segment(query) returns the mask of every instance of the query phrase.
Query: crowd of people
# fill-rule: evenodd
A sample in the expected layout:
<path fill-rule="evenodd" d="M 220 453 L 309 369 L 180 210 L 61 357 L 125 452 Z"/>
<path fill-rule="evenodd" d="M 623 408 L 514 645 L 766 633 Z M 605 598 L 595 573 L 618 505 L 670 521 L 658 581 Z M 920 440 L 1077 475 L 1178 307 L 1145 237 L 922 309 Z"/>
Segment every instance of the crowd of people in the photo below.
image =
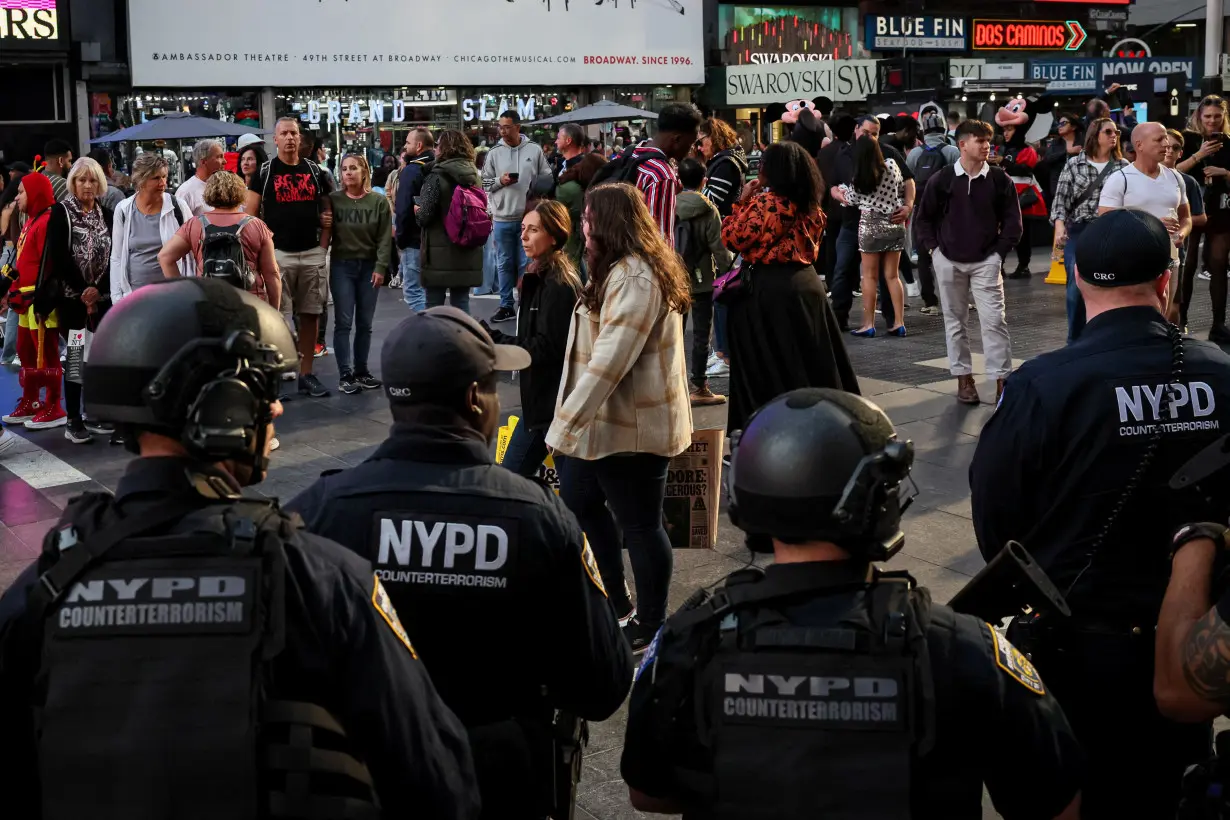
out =
<path fill-rule="evenodd" d="M 1205 586 L 1168 591 L 1157 544 L 1196 513 L 1133 502 L 1155 460 L 1175 470 L 1218 429 L 1230 358 L 1213 345 L 1183 339 L 1195 273 L 1209 271 L 1214 317 L 1210 341 L 1230 341 L 1225 316 L 1230 117 L 1220 97 L 1202 99 L 1186 133 L 1130 120 L 1094 99 L 1083 116 L 1061 113 L 1048 144 L 1031 144 L 1018 100 L 989 123 L 934 111 L 892 119 L 831 111 L 761 150 L 689 103 L 661 109 L 652 134 L 606 155 L 577 126 L 563 126 L 549 151 L 524 135 L 516 111 L 499 115 L 499 143 L 482 152 L 460 131 L 411 129 L 400 156 L 378 163 L 348 152 L 330 170 L 290 116 L 276 122 L 270 158 L 258 138 L 240 140 L 235 174 L 216 140 L 193 146 L 194 173 L 172 193 L 162 151 L 137 155 L 124 197 L 107 155 L 74 158 L 68 145 L 49 143 L 42 167 L 17 168 L 0 198 L 0 232 L 12 246 L 7 298 L 23 396 L 4 422 L 34 430 L 61 427 L 75 444 L 102 433 L 144 455 L 116 493 L 126 515 L 110 518 L 111 500 L 75 500 L 48 556 L 78 574 L 41 577 L 53 600 L 84 572 L 64 535 L 93 544 L 121 519 L 127 539 L 180 538 L 174 517 L 241 502 L 238 490 L 267 473 L 283 379 L 314 399 L 331 392 L 313 371 L 331 306 L 341 393 L 384 390 L 395 422 L 389 438 L 362 467 L 322 478 L 291 504 L 315 535 L 273 525 L 296 560 L 271 565 L 296 583 L 287 616 L 306 623 L 318 596 L 334 614 L 316 647 L 298 645 L 311 630 L 288 629 L 290 677 L 271 679 L 273 690 L 321 699 L 353 725 L 362 763 L 344 768 L 393 807 L 397 764 L 417 771 L 422 801 L 440 816 L 475 817 L 480 794 L 491 816 L 555 815 L 541 792 L 566 715 L 605 720 L 632 691 L 622 772 L 637 809 L 788 816 L 783 807 L 874 808 L 885 816 L 980 808 L 983 782 L 1006 815 L 1072 819 L 1084 817 L 1163 817 L 1177 801 L 1182 768 L 1201 759 L 1211 705 L 1230 700 L 1226 656 L 1188 662 L 1230 634 Z M 970 468 L 975 530 L 988 562 L 1009 542 L 1028 544 L 1078 616 L 1060 624 L 1037 608 L 1016 618 L 1012 633 L 1047 676 L 985 621 L 934 606 L 909 583 L 871 568 L 899 550 L 912 447 L 861 391 L 846 347 L 907 337 L 908 299 L 922 297 L 922 315 L 940 315 L 958 402 L 978 405 L 968 322 L 974 307 L 997 406 Z M 668 613 L 674 556 L 662 515 L 671 460 L 693 444 L 693 407 L 725 404 L 731 443 L 730 515 L 755 552 L 774 552 L 783 566 L 735 574 L 718 593 Z M 1067 271 L 1068 346 L 1014 371 L 1003 280 L 1025 278 L 1048 217 Z M 40 664 L 88 663 L 64 648 L 64 609 L 49 654 L 23 652 L 26 619 L 0 623 L 0 705 L 19 712 Z M 509 606 L 539 616 L 550 639 L 570 647 L 494 696 L 475 683 L 516 660 Z M 491 463 L 500 371 L 519 371 L 521 417 L 499 467 Z M 213 522 L 199 532 L 228 534 L 227 561 L 268 548 L 268 517 Z M 374 376 L 372 324 L 383 287 L 399 279 L 407 315 L 384 343 Z M 881 739 L 840 749 L 799 721 L 874 723 Z M 1200 575 L 1203 539 L 1228 543 L 1225 526 L 1209 524 L 1174 539 L 1190 576 Z M 550 452 L 560 473 L 559 498 L 530 481 Z M 1100 549 L 1111 534 L 1150 545 L 1111 563 Z M 475 288 L 499 295 L 497 311 L 481 323 L 470 312 Z M 858 617 L 835 619 L 835 608 L 798 611 L 806 596 L 837 599 Z M 101 708 L 112 689 L 77 687 L 82 713 Z M 326 687 L 307 674 L 326 650 L 338 662 Z M 333 715 L 290 710 L 290 718 L 335 728 Z M 1120 685 L 1109 694 L 1092 685 L 1103 662 Z M 252 719 L 240 697 L 210 707 Z M 88 760 L 97 737 L 88 731 L 71 751 Z M 249 576 L 199 579 L 217 592 Z M 145 560 L 139 543 L 105 561 Z M 161 771 L 152 741 L 132 750 Z M 814 763 L 826 778 L 797 778 L 801 763 Z M 717 374 L 729 374 L 729 397 L 711 390 Z M 410 748 L 423 751 L 431 767 L 403 760 Z M 894 776 L 862 783 L 887 760 Z M 377 697 L 359 708 L 360 677 Z M 97 331 L 94 355 L 73 350 Z M 358 554 L 342 560 L 323 536 Z M 357 674 L 375 661 L 389 678 Z M 716 699 L 704 687 L 722 669 Z M 645 656 L 633 683 L 631 654 Z"/>

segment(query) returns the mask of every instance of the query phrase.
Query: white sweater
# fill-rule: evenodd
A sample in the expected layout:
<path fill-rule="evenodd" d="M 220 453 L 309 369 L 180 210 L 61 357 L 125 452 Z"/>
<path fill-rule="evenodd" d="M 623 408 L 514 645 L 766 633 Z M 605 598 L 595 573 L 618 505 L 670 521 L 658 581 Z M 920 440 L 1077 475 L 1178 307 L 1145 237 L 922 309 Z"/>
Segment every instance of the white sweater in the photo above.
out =
<path fill-rule="evenodd" d="M 119 203 L 114 212 L 110 272 L 110 286 L 112 305 L 117 303 L 132 292 L 129 276 L 129 239 L 131 232 L 130 218 L 135 199 L 135 194 Z M 176 234 L 182 223 L 193 218 L 191 212 L 180 200 L 168 193 L 164 193 L 159 226 L 160 235 L 164 244 Z M 192 254 L 188 254 L 177 264 L 182 276 L 195 276 L 194 258 Z M 173 208 L 178 208 L 182 221 L 176 218 Z"/>

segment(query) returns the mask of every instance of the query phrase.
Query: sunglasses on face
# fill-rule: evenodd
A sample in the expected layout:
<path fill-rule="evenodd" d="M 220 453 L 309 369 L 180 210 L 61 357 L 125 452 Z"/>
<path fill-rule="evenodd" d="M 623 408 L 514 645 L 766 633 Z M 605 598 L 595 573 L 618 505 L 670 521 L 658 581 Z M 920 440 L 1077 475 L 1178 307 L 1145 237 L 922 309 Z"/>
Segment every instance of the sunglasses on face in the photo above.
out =
<path fill-rule="evenodd" d="M 1071 122 L 1065 119 L 1063 119 L 1058 122 L 1058 127 L 1070 126 Z"/>
<path fill-rule="evenodd" d="M 1107 128 L 1109 129 L 1105 129 L 1100 133 L 1107 135 L 1116 135 L 1119 133 L 1117 129 L 1111 128 Z"/>

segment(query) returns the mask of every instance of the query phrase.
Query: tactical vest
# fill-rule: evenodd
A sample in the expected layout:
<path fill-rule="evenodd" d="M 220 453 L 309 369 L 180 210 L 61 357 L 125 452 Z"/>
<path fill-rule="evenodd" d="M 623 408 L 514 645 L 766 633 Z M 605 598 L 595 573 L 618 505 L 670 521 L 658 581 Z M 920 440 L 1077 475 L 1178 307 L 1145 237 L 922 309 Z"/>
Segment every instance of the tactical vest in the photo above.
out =
<path fill-rule="evenodd" d="M 191 508 L 173 502 L 138 521 L 116 515 L 109 498 L 100 494 L 74 502 L 72 524 L 47 535 L 40 560 L 40 583 L 31 594 L 29 617 L 42 618 L 44 649 L 36 690 L 42 694 L 36 712 L 44 820 L 147 820 L 224 818 L 379 817 L 367 768 L 345 752 L 345 731 L 326 710 L 313 704 L 266 700 L 272 662 L 285 644 L 286 539 L 292 535 L 291 522 L 272 505 L 246 501 Z"/>
<path fill-rule="evenodd" d="M 678 779 L 706 798 L 713 820 L 782 820 L 805 817 L 845 820 L 910 818 L 911 765 L 934 741 L 934 698 L 926 636 L 930 600 L 906 574 L 881 574 L 857 606 L 829 627 L 809 627 L 790 624 L 780 608 L 816 597 L 814 582 L 799 579 L 756 580 L 758 573 L 740 573 L 675 629 L 691 628 L 705 636 L 692 701 L 697 715 L 698 743 L 712 769 L 699 782 L 696 769 L 681 773 Z"/>

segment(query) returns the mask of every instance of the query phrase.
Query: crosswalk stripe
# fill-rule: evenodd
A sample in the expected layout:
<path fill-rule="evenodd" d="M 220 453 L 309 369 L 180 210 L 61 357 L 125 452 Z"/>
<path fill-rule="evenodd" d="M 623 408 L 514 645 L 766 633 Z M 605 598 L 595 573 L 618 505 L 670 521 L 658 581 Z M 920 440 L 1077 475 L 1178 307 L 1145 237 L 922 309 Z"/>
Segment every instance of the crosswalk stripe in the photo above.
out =
<path fill-rule="evenodd" d="M 0 465 L 21 479 L 33 489 L 45 489 L 74 483 L 90 481 L 89 477 L 29 439 L 10 433 L 17 440 L 12 446 L 0 453 Z"/>

